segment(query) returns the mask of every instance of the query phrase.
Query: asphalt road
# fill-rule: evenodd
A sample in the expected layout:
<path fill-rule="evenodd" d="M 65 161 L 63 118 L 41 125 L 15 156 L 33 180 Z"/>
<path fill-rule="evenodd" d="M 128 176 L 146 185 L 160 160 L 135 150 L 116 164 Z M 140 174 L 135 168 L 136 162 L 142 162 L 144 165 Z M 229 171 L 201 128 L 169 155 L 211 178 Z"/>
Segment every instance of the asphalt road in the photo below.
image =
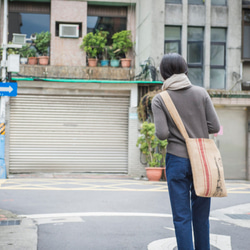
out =
<path fill-rule="evenodd" d="M 15 179 L 9 179 L 2 182 L 0 190 L 0 208 L 35 220 L 38 227 L 38 250 L 114 250 L 118 249 L 131 250 L 135 249 L 142 250 L 159 250 L 158 244 L 164 245 L 166 249 L 174 249 L 176 245 L 175 240 L 171 212 L 166 182 L 150 182 L 142 180 L 125 179 L 111 179 L 104 176 L 101 178 L 61 179 L 53 178 L 33 179 L 29 178 Z M 231 250 L 248 250 L 250 243 L 250 182 L 227 182 L 229 196 L 225 198 L 213 198 L 212 203 L 210 226 L 212 249 Z"/>

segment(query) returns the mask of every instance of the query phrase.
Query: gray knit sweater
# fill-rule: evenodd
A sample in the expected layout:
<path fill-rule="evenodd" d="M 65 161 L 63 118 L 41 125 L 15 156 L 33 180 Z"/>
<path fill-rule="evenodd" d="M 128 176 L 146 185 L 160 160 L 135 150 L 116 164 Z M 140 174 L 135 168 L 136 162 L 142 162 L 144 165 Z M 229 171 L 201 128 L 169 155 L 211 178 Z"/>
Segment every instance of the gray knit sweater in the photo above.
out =
<path fill-rule="evenodd" d="M 216 133 L 220 131 L 220 126 L 218 118 L 210 97 L 205 89 L 197 86 L 192 85 L 184 89 L 176 90 L 167 90 L 172 100 L 175 105 L 178 112 L 183 122 L 188 134 L 192 138 L 208 138 L 210 134 Z M 184 139 L 177 128 L 165 106 L 165 105 L 159 93 L 153 99 L 152 103 L 152 107 L 154 119 L 156 130 L 156 136 L 161 140 L 168 139 L 167 152 L 174 155 L 185 158 L 188 158 L 188 155 Z"/>

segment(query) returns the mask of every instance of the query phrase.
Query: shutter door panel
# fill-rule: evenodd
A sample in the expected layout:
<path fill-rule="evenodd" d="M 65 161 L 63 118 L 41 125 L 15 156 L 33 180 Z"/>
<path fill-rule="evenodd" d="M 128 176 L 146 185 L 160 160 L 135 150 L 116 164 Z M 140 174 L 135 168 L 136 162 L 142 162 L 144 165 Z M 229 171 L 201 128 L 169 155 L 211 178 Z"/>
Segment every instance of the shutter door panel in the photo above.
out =
<path fill-rule="evenodd" d="M 9 157 L 9 168 L 11 173 L 24 172 L 108 172 L 127 173 L 128 145 L 128 117 L 129 97 L 95 96 L 49 96 L 20 95 L 11 99 L 10 106 L 10 134 Z"/>

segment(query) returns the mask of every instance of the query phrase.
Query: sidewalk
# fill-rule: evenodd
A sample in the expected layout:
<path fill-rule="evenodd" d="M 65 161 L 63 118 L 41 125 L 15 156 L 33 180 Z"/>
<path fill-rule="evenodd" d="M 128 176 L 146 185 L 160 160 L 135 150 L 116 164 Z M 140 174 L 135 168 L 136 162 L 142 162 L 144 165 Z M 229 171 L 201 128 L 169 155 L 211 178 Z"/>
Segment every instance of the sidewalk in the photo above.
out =
<path fill-rule="evenodd" d="M 11 213 L 11 212 L 3 210 L 0 209 L 0 249 L 3 250 L 36 250 L 37 248 L 37 227 L 33 221 L 34 220 L 32 220 L 28 218 L 23 218 L 17 217 L 17 215 Z"/>

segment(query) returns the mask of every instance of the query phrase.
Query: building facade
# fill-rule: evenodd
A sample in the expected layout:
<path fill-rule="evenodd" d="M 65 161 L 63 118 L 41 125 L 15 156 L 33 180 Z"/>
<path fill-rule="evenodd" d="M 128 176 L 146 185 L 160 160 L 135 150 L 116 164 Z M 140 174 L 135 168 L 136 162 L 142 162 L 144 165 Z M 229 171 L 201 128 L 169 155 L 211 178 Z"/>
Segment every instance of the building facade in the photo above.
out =
<path fill-rule="evenodd" d="M 8 173 L 29 172 L 98 172 L 125 173 L 139 177 L 145 174 L 139 150 L 136 146 L 140 125 L 137 115 L 137 106 L 140 99 L 147 91 L 160 87 L 159 81 L 136 81 L 135 76 L 141 72 L 141 63 L 149 58 L 157 69 L 163 54 L 171 52 L 181 53 L 187 61 L 189 68 L 188 76 L 193 84 L 206 88 L 212 99 L 219 116 L 222 130 L 214 137 L 221 152 L 224 164 L 226 179 L 250 179 L 249 145 L 250 98 L 248 90 L 250 79 L 249 18 L 250 1 L 232 0 L 99 0 L 66 1 L 50 0 L 46 1 L 8 1 L 8 38 L 11 42 L 13 33 L 26 33 L 28 38 L 33 32 L 49 31 L 51 34 L 50 49 L 50 66 L 36 65 L 21 65 L 18 79 L 18 95 L 7 102 L 6 109 L 6 134 L 5 157 Z M 85 34 L 98 28 L 114 32 L 124 29 L 131 30 L 134 46 L 129 56 L 133 59 L 131 68 L 121 68 L 103 67 L 91 68 L 86 65 L 86 54 L 79 47 Z M 59 37 L 59 24 L 68 24 L 79 25 L 79 37 L 73 39 Z M 0 30 L 3 30 L 3 12 L 4 0 L 0 0 Z M 29 25 L 32 17 L 34 25 Z M 158 72 L 158 80 L 162 80 Z M 2 42 L 2 31 L 0 37 Z"/>

